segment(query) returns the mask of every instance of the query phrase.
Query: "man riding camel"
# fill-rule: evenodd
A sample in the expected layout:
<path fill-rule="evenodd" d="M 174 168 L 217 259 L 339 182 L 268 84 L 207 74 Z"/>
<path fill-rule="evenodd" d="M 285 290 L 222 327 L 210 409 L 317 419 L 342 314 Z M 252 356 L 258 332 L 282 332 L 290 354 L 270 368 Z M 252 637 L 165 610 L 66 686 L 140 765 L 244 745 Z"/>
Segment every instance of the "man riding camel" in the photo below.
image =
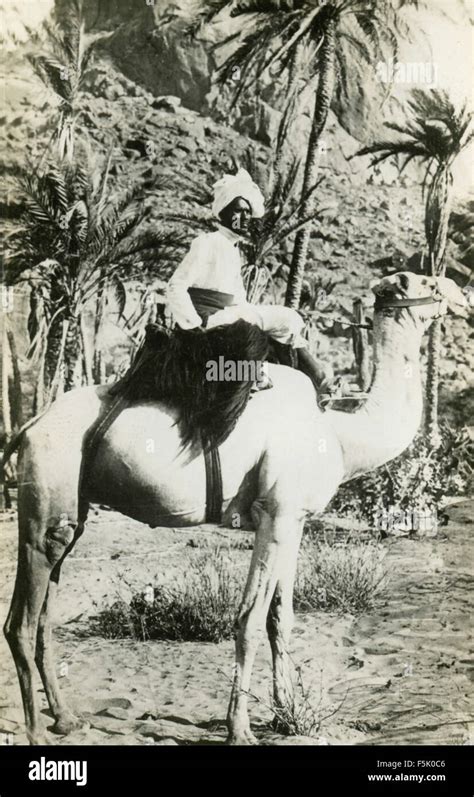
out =
<path fill-rule="evenodd" d="M 316 389 L 320 390 L 327 375 L 308 352 L 306 340 L 302 337 L 303 319 L 297 311 L 281 305 L 256 305 L 248 303 L 242 276 L 242 268 L 245 264 L 242 252 L 242 246 L 248 233 L 251 218 L 261 218 L 264 214 L 264 197 L 246 170 L 240 168 L 235 175 L 226 174 L 214 184 L 213 214 L 219 220 L 216 231 L 201 234 L 194 239 L 188 252 L 168 283 L 166 296 L 168 309 L 171 313 L 176 324 L 184 331 L 204 327 L 208 329 L 232 323 L 240 319 L 257 326 L 269 335 L 272 340 L 293 350 L 297 367 L 310 377 Z"/>
<path fill-rule="evenodd" d="M 167 285 L 167 304 L 177 327 L 173 330 L 158 324 L 148 324 L 145 338 L 129 369 L 108 391 L 109 405 L 89 431 L 84 446 L 84 461 L 92 461 L 103 436 L 123 409 L 138 401 L 162 401 L 178 408 L 184 446 L 197 440 L 207 455 L 216 451 L 234 427 L 253 391 L 273 386 L 265 377 L 207 380 L 207 365 L 225 351 L 231 362 L 237 358 L 243 361 L 264 363 L 269 356 L 284 364 L 298 368 L 310 378 L 319 396 L 328 390 L 328 376 L 310 354 L 302 334 L 303 320 L 297 311 L 280 305 L 254 305 L 248 302 L 241 273 L 244 262 L 241 250 L 251 219 L 264 216 L 264 199 L 260 190 L 245 170 L 241 169 L 234 175 L 226 175 L 214 184 L 213 212 L 219 223 L 214 232 L 199 235 L 192 243 L 189 251 Z M 273 342 L 274 352 L 269 345 L 269 340 Z"/>

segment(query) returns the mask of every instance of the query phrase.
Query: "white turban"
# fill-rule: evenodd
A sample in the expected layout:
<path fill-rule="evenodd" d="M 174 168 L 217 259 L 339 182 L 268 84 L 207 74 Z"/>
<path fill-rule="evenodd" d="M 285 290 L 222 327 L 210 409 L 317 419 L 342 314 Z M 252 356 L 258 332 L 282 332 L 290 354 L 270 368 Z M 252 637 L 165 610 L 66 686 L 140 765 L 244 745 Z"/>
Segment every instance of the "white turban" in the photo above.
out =
<path fill-rule="evenodd" d="M 264 198 L 258 186 L 253 182 L 251 177 L 245 169 L 240 168 L 235 175 L 226 174 L 213 185 L 214 193 L 214 198 L 212 208 L 212 212 L 216 216 L 231 202 L 238 197 L 241 197 L 248 202 L 252 210 L 253 217 L 260 218 L 264 215 Z"/>

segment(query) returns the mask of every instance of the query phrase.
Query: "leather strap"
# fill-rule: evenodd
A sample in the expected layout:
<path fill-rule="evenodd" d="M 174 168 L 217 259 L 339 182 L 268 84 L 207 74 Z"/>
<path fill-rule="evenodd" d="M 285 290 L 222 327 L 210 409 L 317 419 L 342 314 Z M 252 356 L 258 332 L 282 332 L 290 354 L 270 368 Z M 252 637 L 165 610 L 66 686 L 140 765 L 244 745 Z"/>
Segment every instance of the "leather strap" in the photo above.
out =
<path fill-rule="evenodd" d="M 130 403 L 125 395 L 115 397 L 105 414 L 95 422 L 87 434 L 84 447 L 80 481 L 80 493 L 82 498 L 86 498 L 87 488 L 90 476 L 90 468 L 94 459 L 100 443 L 108 430 L 118 416 Z M 218 447 L 210 445 L 203 445 L 206 477 L 206 512 L 205 519 L 207 523 L 222 523 L 223 488 L 220 455 Z"/>
<path fill-rule="evenodd" d="M 204 456 L 206 476 L 206 523 L 222 523 L 222 518 L 223 488 L 220 456 L 218 448 L 214 446 L 204 445 Z"/>
<path fill-rule="evenodd" d="M 374 308 L 375 310 L 395 307 L 407 307 L 424 305 L 437 302 L 438 300 L 431 296 L 415 299 L 417 298 L 409 299 L 410 298 L 402 299 L 396 299 L 389 297 L 377 296 L 376 299 Z"/>
<path fill-rule="evenodd" d="M 87 490 L 90 480 L 92 466 L 100 444 L 109 429 L 121 412 L 131 404 L 126 394 L 115 395 L 112 399 L 111 403 L 106 410 L 104 414 L 95 421 L 86 433 L 83 445 L 83 450 L 79 482 L 79 495 L 85 500 L 87 497 Z"/>

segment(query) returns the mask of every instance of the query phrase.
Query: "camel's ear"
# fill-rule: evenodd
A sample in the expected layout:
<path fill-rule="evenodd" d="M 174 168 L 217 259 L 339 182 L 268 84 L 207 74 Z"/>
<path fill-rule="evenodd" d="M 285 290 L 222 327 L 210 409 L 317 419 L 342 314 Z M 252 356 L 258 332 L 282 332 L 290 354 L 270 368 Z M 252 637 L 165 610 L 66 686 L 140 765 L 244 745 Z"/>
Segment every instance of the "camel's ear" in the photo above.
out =
<path fill-rule="evenodd" d="M 436 288 L 443 298 L 447 300 L 449 305 L 455 305 L 463 307 L 466 307 L 468 303 L 465 295 L 453 280 L 445 277 L 435 277 L 435 284 Z"/>

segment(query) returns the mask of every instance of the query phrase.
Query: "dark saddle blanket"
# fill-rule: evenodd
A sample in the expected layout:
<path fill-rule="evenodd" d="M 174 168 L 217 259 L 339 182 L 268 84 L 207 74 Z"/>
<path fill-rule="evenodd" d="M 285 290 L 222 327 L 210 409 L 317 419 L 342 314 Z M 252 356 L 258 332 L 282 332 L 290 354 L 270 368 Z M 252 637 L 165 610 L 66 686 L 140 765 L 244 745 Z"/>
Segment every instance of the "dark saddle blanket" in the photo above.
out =
<path fill-rule="evenodd" d="M 232 431 L 249 400 L 253 386 L 261 373 L 263 363 L 270 359 L 281 362 L 282 352 L 276 357 L 267 334 L 254 325 L 241 320 L 232 324 L 211 329 L 175 330 L 171 331 L 155 325 L 148 325 L 145 340 L 129 370 L 112 388 L 112 395 L 125 397 L 131 403 L 146 400 L 153 400 L 168 403 L 178 409 L 183 443 L 187 445 L 198 441 L 210 446 L 219 446 Z"/>
<path fill-rule="evenodd" d="M 257 327 L 240 320 L 233 324 L 208 330 L 198 329 L 184 331 L 176 328 L 174 332 L 154 324 L 147 327 L 145 340 L 126 374 L 110 388 L 111 400 L 104 413 L 88 431 L 84 444 L 80 492 L 86 497 L 91 466 L 101 440 L 122 410 L 136 402 L 147 400 L 164 402 L 178 408 L 183 444 L 198 443 L 203 448 L 206 471 L 206 522 L 220 522 L 222 505 L 222 482 L 218 447 L 231 433 L 250 398 L 255 375 L 263 362 L 272 361 L 295 367 L 294 351 L 289 347 L 278 344 Z"/>

